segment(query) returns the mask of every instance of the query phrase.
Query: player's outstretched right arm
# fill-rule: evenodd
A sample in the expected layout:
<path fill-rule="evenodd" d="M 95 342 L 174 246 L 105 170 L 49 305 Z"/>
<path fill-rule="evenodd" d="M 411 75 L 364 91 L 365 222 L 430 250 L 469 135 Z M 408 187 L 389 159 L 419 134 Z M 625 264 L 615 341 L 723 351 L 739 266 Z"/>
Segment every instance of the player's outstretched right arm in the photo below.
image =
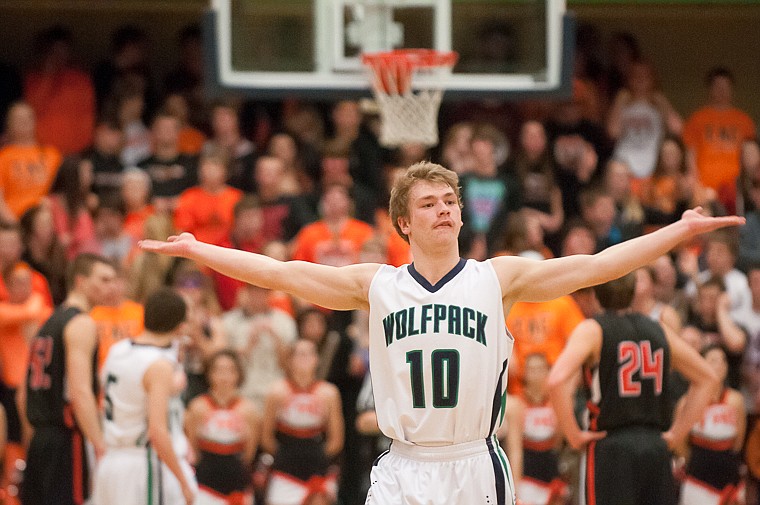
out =
<path fill-rule="evenodd" d="M 380 265 L 374 264 L 361 264 L 342 267 L 335 267 L 300 261 L 283 262 L 261 255 L 199 242 L 191 233 L 183 233 L 178 236 L 170 237 L 166 242 L 150 240 L 144 240 L 139 243 L 140 248 L 146 251 L 167 255 L 187 258 L 207 266 L 225 275 L 257 286 L 286 292 L 318 305 L 336 310 L 368 309 L 368 296 L 369 284 Z"/>

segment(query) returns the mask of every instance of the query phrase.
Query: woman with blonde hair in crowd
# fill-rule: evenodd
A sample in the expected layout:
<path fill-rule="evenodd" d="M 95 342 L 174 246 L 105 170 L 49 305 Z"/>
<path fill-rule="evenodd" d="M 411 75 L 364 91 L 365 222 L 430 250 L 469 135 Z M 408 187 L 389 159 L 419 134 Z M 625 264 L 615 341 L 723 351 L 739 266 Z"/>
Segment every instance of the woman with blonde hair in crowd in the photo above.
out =
<path fill-rule="evenodd" d="M 134 300 L 142 302 L 154 291 L 165 285 L 168 275 L 176 261 L 174 258 L 138 250 L 131 259 L 128 292 L 129 297 Z M 175 233 L 172 222 L 172 218 L 167 214 L 157 214 L 149 217 L 144 224 L 144 234 L 146 239 L 164 240 Z"/>

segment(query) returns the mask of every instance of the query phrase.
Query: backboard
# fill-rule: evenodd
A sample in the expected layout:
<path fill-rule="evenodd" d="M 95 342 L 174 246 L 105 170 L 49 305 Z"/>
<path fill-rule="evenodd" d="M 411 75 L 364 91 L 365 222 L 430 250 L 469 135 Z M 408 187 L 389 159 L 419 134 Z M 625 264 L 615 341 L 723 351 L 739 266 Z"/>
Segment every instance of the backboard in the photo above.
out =
<path fill-rule="evenodd" d="M 278 98 L 297 95 L 312 98 L 329 98 L 370 96 L 369 75 L 361 62 L 361 53 L 407 48 L 428 48 L 459 53 L 459 62 L 444 80 L 445 99 L 484 98 L 490 96 L 509 98 L 534 95 L 569 95 L 575 20 L 565 12 L 565 0 L 213 0 L 205 19 L 206 51 L 212 94 L 233 89 L 263 98 Z M 414 79 L 414 87 L 426 87 L 425 74 Z"/>

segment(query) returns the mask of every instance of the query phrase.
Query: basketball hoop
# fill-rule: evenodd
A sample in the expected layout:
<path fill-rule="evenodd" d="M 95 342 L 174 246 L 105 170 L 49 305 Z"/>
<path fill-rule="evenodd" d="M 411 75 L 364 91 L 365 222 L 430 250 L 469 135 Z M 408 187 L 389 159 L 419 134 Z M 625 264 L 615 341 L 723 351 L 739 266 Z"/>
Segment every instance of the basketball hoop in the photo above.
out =
<path fill-rule="evenodd" d="M 418 143 L 434 147 L 438 142 L 437 117 L 443 93 L 443 85 L 444 77 L 457 62 L 458 56 L 456 52 L 427 49 L 403 49 L 386 52 L 362 54 L 362 62 L 372 73 L 372 89 L 379 106 L 382 123 L 380 141 L 383 146 L 392 147 L 407 143 Z M 413 75 L 418 72 L 423 72 L 432 77 L 428 88 L 412 90 Z"/>

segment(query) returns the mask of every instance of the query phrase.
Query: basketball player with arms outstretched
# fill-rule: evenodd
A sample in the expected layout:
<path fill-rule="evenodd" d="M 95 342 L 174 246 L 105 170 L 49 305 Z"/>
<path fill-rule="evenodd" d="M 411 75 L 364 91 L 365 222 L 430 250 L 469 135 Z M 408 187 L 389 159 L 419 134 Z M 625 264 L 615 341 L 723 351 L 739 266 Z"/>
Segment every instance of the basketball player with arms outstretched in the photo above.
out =
<path fill-rule="evenodd" d="M 592 256 L 574 256 L 541 261 L 518 257 L 501 257 L 481 262 L 461 259 L 457 239 L 462 226 L 460 198 L 457 175 L 437 164 L 422 162 L 412 166 L 395 182 L 389 212 L 397 232 L 409 242 L 415 262 L 399 267 L 369 263 L 335 267 L 297 261 L 281 262 L 260 255 L 203 244 L 187 233 L 170 238 L 168 242 L 142 241 L 143 250 L 189 258 L 231 277 L 263 287 L 283 291 L 333 310 L 370 310 L 370 360 L 379 427 L 393 441 L 389 453 L 379 458 L 372 472 L 367 504 L 503 504 L 515 502 L 508 464 L 494 437 L 502 418 L 502 407 L 506 392 L 506 372 L 513 341 L 504 324 L 506 313 L 515 301 L 544 301 L 621 276 L 650 262 L 691 236 L 744 222 L 741 217 L 705 217 L 697 211 L 687 211 L 679 222 Z"/>

